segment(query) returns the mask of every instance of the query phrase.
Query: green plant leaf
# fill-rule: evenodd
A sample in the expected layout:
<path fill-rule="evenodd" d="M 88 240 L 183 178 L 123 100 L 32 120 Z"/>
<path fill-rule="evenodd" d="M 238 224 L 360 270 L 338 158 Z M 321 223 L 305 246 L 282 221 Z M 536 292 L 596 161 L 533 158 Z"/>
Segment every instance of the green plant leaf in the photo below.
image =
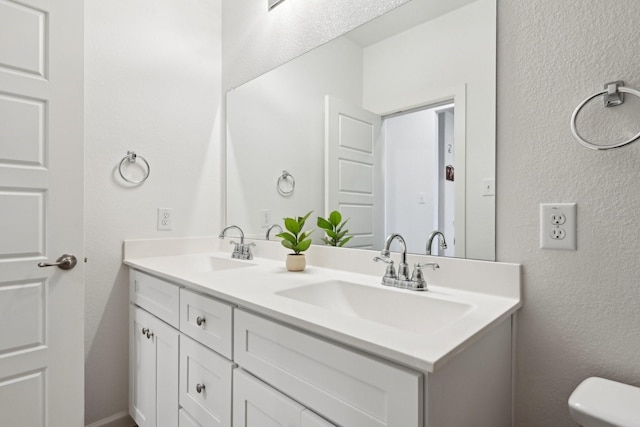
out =
<path fill-rule="evenodd" d="M 284 218 L 284 222 L 286 229 L 292 233 L 293 235 L 297 236 L 302 228 L 298 221 L 292 218 Z"/>
<path fill-rule="evenodd" d="M 353 236 L 350 236 L 341 241 L 339 245 L 337 246 L 342 247 L 347 243 L 347 242 L 353 238 Z"/>
<path fill-rule="evenodd" d="M 325 230 L 326 234 L 333 239 L 336 240 L 338 239 L 338 236 L 334 231 L 330 230 Z"/>
<path fill-rule="evenodd" d="M 337 233 L 337 240 L 339 240 L 343 238 L 349 230 L 344 230 L 344 231 Z"/>
<path fill-rule="evenodd" d="M 330 223 L 334 226 L 338 226 L 340 223 L 342 219 L 341 213 L 336 210 L 330 213 L 329 218 Z"/>
<path fill-rule="evenodd" d="M 285 232 L 277 234 L 277 236 L 294 244 L 297 243 L 297 240 L 295 236 L 287 232 Z"/>
<path fill-rule="evenodd" d="M 317 226 L 325 230 L 331 230 L 333 229 L 333 225 L 328 221 L 325 219 L 321 217 L 318 217 L 317 220 Z"/>
<path fill-rule="evenodd" d="M 309 211 L 304 217 L 298 217 L 298 224 L 301 230 L 303 228 L 306 221 L 313 211 Z"/>
<path fill-rule="evenodd" d="M 339 232 L 340 232 L 345 225 L 346 225 L 350 218 L 346 219 L 343 223 L 338 226 L 340 227 L 337 227 L 336 231 Z"/>
<path fill-rule="evenodd" d="M 281 242 L 282 246 L 283 246 L 288 249 L 294 249 L 294 243 L 288 240 L 282 240 Z"/>
<path fill-rule="evenodd" d="M 304 240 L 298 243 L 297 248 L 297 249 L 299 252 L 306 251 L 310 246 L 312 242 L 311 238 L 306 240 Z"/>

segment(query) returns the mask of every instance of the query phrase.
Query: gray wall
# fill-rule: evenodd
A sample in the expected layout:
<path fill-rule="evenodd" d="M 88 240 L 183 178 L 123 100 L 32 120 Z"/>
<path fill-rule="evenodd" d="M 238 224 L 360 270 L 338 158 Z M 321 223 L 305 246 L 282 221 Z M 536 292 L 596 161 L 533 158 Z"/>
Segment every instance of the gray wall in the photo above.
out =
<path fill-rule="evenodd" d="M 640 142 L 612 152 L 595 152 L 579 146 L 572 138 L 569 127 L 571 113 L 578 103 L 610 81 L 622 79 L 631 87 L 640 88 L 640 58 L 637 54 L 640 38 L 637 23 L 640 18 L 640 6 L 636 0 L 582 0 L 569 2 L 550 0 L 499 0 L 498 39 L 497 260 L 522 263 L 525 303 L 518 320 L 516 383 L 516 417 L 518 426 L 571 426 L 566 410 L 566 401 L 573 388 L 585 377 L 596 375 L 640 385 L 640 262 Z M 578 250 L 573 252 L 539 250 L 539 207 L 540 202 L 578 202 Z M 605 118 L 614 124 L 626 111 L 603 111 L 600 107 L 591 118 L 593 124 L 615 139 L 640 131 L 640 123 L 623 125 L 623 130 L 609 129 Z M 640 103 L 629 98 L 631 106 L 618 107 L 640 115 Z"/>
<path fill-rule="evenodd" d="M 575 105 L 609 81 L 623 78 L 631 87 L 640 87 L 640 57 L 636 54 L 640 39 L 635 22 L 640 19 L 640 7 L 635 0 L 578 0 L 567 3 L 553 0 L 498 0 L 497 231 L 497 261 L 522 263 L 525 303 L 518 320 L 515 417 L 517 426 L 572 426 L 565 404 L 572 389 L 584 378 L 596 374 L 640 386 L 639 300 L 640 204 L 640 143 L 612 152 L 592 152 L 575 144 L 569 132 L 569 119 Z M 260 74 L 405 1 L 343 0 L 311 2 L 288 0 L 268 15 L 263 1 L 223 0 L 223 91 Z M 541 202 L 578 202 L 578 250 L 574 252 L 539 250 L 539 206 Z M 592 116 L 596 128 L 616 132 L 602 118 L 615 120 L 619 113 L 599 111 Z M 619 137 L 638 132 L 626 121 Z"/>

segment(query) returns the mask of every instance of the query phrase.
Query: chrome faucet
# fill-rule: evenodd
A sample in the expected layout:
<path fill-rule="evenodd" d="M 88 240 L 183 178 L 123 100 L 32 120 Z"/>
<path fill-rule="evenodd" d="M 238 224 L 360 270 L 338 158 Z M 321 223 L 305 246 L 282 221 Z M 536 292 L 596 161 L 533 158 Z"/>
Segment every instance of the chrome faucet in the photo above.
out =
<path fill-rule="evenodd" d="M 439 236 L 439 248 L 442 250 L 447 249 L 447 244 L 443 233 L 439 231 L 435 230 L 429 235 L 426 246 L 426 255 L 432 255 L 431 250 L 433 242 L 436 236 Z"/>
<path fill-rule="evenodd" d="M 390 255 L 390 246 L 393 241 L 397 239 L 401 246 L 401 261 L 398 267 L 397 278 L 399 280 L 409 280 L 408 268 L 408 264 L 406 262 L 406 255 L 407 253 L 405 240 L 399 233 L 394 233 L 389 235 L 386 239 L 383 250 L 381 252 L 382 257 L 389 259 Z"/>
<path fill-rule="evenodd" d="M 254 243 L 244 244 L 244 233 L 241 228 L 235 225 L 231 225 L 224 228 L 219 235 L 219 238 L 222 239 L 225 237 L 227 231 L 231 229 L 237 229 L 240 233 L 240 243 L 233 241 L 229 243 L 234 245 L 234 249 L 232 253 L 232 258 L 247 260 L 253 259 L 253 255 L 251 251 L 251 247 L 256 245 Z"/>
<path fill-rule="evenodd" d="M 407 250 L 404 238 L 399 233 L 389 234 L 386 240 L 380 256 L 373 258 L 375 262 L 381 261 L 387 264 L 386 270 L 381 283 L 386 286 L 391 286 L 418 291 L 427 291 L 427 285 L 422 272 L 423 267 L 431 266 L 435 271 L 440 265 L 433 263 L 416 263 L 411 277 L 409 277 L 409 269 L 406 260 L 406 254 Z M 390 247 L 392 242 L 398 238 L 401 246 L 401 260 L 396 274 L 393 260 L 390 257 Z"/>
<path fill-rule="evenodd" d="M 273 224 L 267 229 L 266 234 L 266 240 L 270 240 L 270 234 L 273 229 L 278 228 L 282 234 L 283 230 L 281 226 L 277 224 Z"/>

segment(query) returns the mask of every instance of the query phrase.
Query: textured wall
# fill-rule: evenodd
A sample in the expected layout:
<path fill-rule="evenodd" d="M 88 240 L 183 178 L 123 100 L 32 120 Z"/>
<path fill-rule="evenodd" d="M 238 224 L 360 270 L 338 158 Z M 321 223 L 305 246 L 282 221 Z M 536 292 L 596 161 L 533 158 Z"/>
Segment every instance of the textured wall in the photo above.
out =
<path fill-rule="evenodd" d="M 637 1 L 575 0 L 567 3 L 548 0 L 498 0 L 497 232 L 497 260 L 523 264 L 525 303 L 518 320 L 515 417 L 517 427 L 572 426 L 565 403 L 572 389 L 584 378 L 596 374 L 640 386 L 640 341 L 638 337 L 640 289 L 638 285 L 640 241 L 640 191 L 640 143 L 612 152 L 593 152 L 577 145 L 571 138 L 568 122 L 575 105 L 609 81 L 623 78 L 630 86 L 640 88 L 640 57 L 635 55 L 640 39 L 635 23 L 640 17 Z M 248 0 L 223 0 L 223 87 L 228 88 L 254 77 L 399 3 L 368 0 L 348 0 L 325 2 L 303 2 L 288 0 L 280 6 L 280 15 L 267 14 L 261 5 L 251 8 Z M 578 250 L 574 252 L 539 250 L 539 206 L 541 202 L 578 202 Z M 639 102 L 631 101 L 621 112 L 593 110 L 593 126 L 584 133 L 602 139 L 616 132 L 618 139 L 640 130 L 628 120 L 616 120 L 640 108 Z M 611 122 L 623 128 L 618 132 Z"/>
<path fill-rule="evenodd" d="M 142 238 L 211 235 L 219 230 L 220 217 L 219 196 L 215 191 L 219 186 L 219 157 L 220 48 L 220 6 L 218 2 L 198 0 L 186 2 L 129 0 L 86 1 L 85 57 L 86 201 L 86 302 L 85 306 L 86 332 L 86 424 L 128 411 L 128 270 L 122 266 L 122 241 L 127 238 Z M 136 187 L 123 185 L 115 169 L 128 150 L 135 150 L 149 161 L 152 171 L 147 183 Z M 174 232 L 156 231 L 156 207 L 173 207 Z"/>
<path fill-rule="evenodd" d="M 576 105 L 607 82 L 622 78 L 632 87 L 640 88 L 640 58 L 637 54 L 640 38 L 637 28 L 640 11 L 637 1 L 582 0 L 569 2 L 549 0 L 499 0 L 498 35 L 497 260 L 523 263 L 525 304 L 518 318 L 516 385 L 516 426 L 573 426 L 567 414 L 566 401 L 573 388 L 585 377 L 597 375 L 640 385 L 640 285 L 640 242 L 640 143 L 609 152 L 595 152 L 577 145 L 570 134 L 569 119 Z M 539 206 L 540 202 L 578 202 L 578 250 L 574 252 L 539 250 Z M 602 112 L 601 99 L 596 99 L 591 132 L 584 122 L 585 133 L 616 139 L 639 131 L 640 103 L 630 99 L 631 106 Z M 616 123 L 620 117 L 634 110 L 636 124 L 622 122 L 620 130 L 611 129 L 608 123 Z"/>

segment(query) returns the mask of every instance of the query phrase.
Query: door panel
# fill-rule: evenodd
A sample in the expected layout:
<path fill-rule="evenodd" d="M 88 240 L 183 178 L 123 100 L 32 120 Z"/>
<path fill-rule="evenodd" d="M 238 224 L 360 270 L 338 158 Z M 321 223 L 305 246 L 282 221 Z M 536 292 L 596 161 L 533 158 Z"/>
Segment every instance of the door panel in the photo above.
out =
<path fill-rule="evenodd" d="M 51 2 L 47 0 L 0 0 L 0 207 L 0 321 L 3 326 L 0 332 L 0 417 L 0 426 L 83 426 L 84 379 L 83 294 L 83 262 L 72 270 L 64 271 L 55 267 L 39 268 L 37 262 L 53 262 L 64 253 L 74 254 L 81 261 L 83 256 L 83 4 L 81 0 Z"/>
<path fill-rule="evenodd" d="M 327 95 L 325 109 L 325 119 L 326 123 L 325 136 L 326 165 L 325 176 L 325 215 L 334 210 L 339 210 L 345 219 L 349 218 L 349 234 L 355 236 L 345 245 L 350 247 L 381 248 L 383 236 L 382 224 L 384 203 L 382 183 L 381 122 L 380 116 Z"/>

